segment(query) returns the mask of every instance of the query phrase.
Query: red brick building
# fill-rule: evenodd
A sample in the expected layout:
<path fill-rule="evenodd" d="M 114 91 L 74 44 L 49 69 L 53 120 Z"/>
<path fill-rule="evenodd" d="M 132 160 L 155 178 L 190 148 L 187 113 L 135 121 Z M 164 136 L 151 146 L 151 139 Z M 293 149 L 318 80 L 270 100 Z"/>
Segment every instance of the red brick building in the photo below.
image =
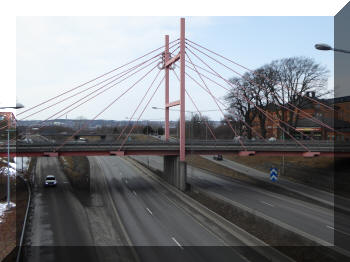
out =
<path fill-rule="evenodd" d="M 306 135 L 304 137 L 298 132 L 294 132 L 294 136 L 299 139 L 307 139 L 307 136 L 312 137 L 314 139 L 331 140 L 346 141 L 350 141 L 350 96 L 341 97 L 329 99 L 317 99 L 314 92 L 307 92 L 306 96 L 308 96 L 317 101 L 330 107 L 334 108 L 334 111 L 308 98 L 304 98 L 303 104 L 300 108 L 309 115 L 337 131 L 335 132 L 328 128 L 310 119 L 304 114 L 298 112 L 298 118 L 296 122 L 296 130 L 301 132 Z M 277 123 L 267 118 L 266 121 L 265 126 L 267 133 L 266 137 L 268 138 L 273 137 L 281 139 L 283 131 L 278 127 Z M 277 114 L 281 114 L 281 109 L 276 105 L 272 104 L 268 106 L 267 111 L 272 119 L 278 119 Z M 256 117 L 253 122 L 253 127 L 255 131 L 260 133 L 260 123 L 258 117 Z M 287 110 L 285 113 L 285 121 L 289 121 L 289 114 Z M 289 135 L 285 135 L 286 139 Z"/>

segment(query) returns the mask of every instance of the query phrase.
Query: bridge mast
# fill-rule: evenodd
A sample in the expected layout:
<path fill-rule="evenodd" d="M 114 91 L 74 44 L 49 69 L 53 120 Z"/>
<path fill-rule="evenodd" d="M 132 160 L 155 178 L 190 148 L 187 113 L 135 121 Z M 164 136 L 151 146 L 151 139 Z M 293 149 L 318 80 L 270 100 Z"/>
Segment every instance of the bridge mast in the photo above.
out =
<path fill-rule="evenodd" d="M 169 101 L 169 67 L 167 66 L 164 67 L 165 71 L 165 140 L 168 141 L 169 137 L 169 105 L 168 107 Z M 165 51 L 164 58 L 165 66 L 169 60 L 169 35 L 165 35 Z"/>
<path fill-rule="evenodd" d="M 169 139 L 169 107 L 180 105 L 180 161 L 185 162 L 185 100 L 185 18 L 181 18 L 180 23 L 180 52 L 174 57 L 170 59 L 169 46 L 169 36 L 165 34 L 165 47 L 164 58 L 165 80 L 165 140 Z M 180 100 L 169 103 L 169 72 L 170 66 L 180 59 Z"/>
<path fill-rule="evenodd" d="M 185 18 L 181 18 L 180 33 L 180 161 L 185 161 Z"/>

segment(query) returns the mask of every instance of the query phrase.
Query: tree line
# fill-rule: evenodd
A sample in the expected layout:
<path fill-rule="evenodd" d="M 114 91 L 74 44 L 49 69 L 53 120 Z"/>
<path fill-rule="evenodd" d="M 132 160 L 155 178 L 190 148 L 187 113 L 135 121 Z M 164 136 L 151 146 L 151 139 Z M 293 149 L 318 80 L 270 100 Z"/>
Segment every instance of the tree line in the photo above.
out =
<path fill-rule="evenodd" d="M 303 108 L 313 100 L 319 99 L 331 93 L 327 88 L 327 83 L 329 74 L 329 70 L 324 66 L 315 62 L 312 58 L 302 57 L 292 57 L 273 61 L 252 71 L 248 71 L 241 76 L 229 79 L 230 88 L 224 99 L 227 105 L 225 118 L 222 119 L 220 125 L 212 125 L 208 117 L 204 116 L 194 115 L 191 120 L 186 121 L 186 137 L 198 139 L 214 139 L 208 129 L 208 125 L 217 139 L 231 139 L 236 136 L 245 137 L 249 139 L 254 138 L 268 138 L 268 123 L 281 127 L 279 132 L 282 133 L 281 128 L 292 135 L 296 135 L 293 128 L 296 128 L 302 114 L 295 108 Z M 305 95 L 311 96 L 311 99 L 306 99 Z M 252 131 L 252 128 L 257 131 Z"/>
<path fill-rule="evenodd" d="M 253 71 L 247 72 L 241 77 L 235 77 L 230 79 L 231 86 L 229 93 L 224 97 L 228 105 L 228 115 L 233 119 L 242 123 L 247 123 L 240 125 L 245 125 L 246 137 L 251 138 L 256 135 L 247 125 L 252 126 L 255 119 L 259 124 L 258 130 L 261 136 L 266 138 L 267 134 L 267 122 L 272 119 L 276 120 L 275 125 L 279 124 L 284 129 L 291 134 L 297 125 L 302 114 L 295 108 L 301 108 L 310 103 L 311 99 L 306 99 L 305 95 L 311 96 L 312 99 L 318 99 L 330 93 L 327 89 L 327 82 L 329 74 L 329 70 L 324 66 L 307 57 L 293 57 L 273 61 Z M 268 111 L 268 116 L 265 115 Z"/>

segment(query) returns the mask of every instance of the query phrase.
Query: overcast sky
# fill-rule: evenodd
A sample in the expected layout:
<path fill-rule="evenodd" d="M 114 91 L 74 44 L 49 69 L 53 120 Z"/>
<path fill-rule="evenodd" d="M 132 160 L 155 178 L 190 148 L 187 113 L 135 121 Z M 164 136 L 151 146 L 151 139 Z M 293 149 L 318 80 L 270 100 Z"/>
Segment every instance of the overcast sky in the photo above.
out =
<path fill-rule="evenodd" d="M 179 17 L 17 17 L 16 32 L 16 87 L 17 99 L 28 108 L 108 71 L 164 44 L 164 35 L 169 33 L 171 41 L 179 37 Z M 333 53 L 314 50 L 314 43 L 323 43 L 334 44 L 334 18 L 326 17 L 186 17 L 186 37 L 232 59 L 249 68 L 253 69 L 277 59 L 295 56 L 307 56 L 324 65 L 330 70 L 329 88 L 333 88 L 334 83 L 333 72 Z M 142 82 L 128 95 L 119 100 L 98 118 L 120 120 L 130 117 L 155 74 Z M 79 117 L 92 118 L 119 95 L 124 90 L 130 86 L 133 82 L 126 82 L 108 91 L 75 111 L 68 114 L 68 118 L 75 118 Z M 209 96 L 189 80 L 186 87 L 201 110 L 217 110 L 216 105 Z M 154 110 L 151 106 L 164 107 L 164 89 L 163 84 L 140 119 L 163 119 L 164 111 Z M 29 119 L 44 119 L 67 105 L 63 104 L 34 116 Z M 172 75 L 171 86 L 171 101 L 178 99 L 178 82 Z M 223 97 L 226 93 L 213 85 L 212 90 L 216 97 Z M 219 120 L 222 116 L 220 112 L 207 112 L 211 119 Z M 217 68 L 225 78 L 233 77 L 234 73 Z M 196 110 L 187 97 L 186 105 L 188 110 Z M 178 112 L 171 112 L 171 120 L 177 120 Z"/>

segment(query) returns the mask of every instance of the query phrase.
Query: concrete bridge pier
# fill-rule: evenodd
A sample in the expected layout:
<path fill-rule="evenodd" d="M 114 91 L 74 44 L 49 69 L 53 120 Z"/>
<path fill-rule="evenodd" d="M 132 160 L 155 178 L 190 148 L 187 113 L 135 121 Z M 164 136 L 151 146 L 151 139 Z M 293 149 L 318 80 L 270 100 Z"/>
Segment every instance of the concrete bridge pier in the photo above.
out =
<path fill-rule="evenodd" d="M 164 166 L 163 168 L 164 172 L 164 177 L 166 181 L 177 188 L 182 191 L 185 191 L 186 187 L 187 177 L 187 163 L 183 161 L 180 161 L 180 160 L 179 156 L 164 156 L 164 162 L 163 160 Z"/>

